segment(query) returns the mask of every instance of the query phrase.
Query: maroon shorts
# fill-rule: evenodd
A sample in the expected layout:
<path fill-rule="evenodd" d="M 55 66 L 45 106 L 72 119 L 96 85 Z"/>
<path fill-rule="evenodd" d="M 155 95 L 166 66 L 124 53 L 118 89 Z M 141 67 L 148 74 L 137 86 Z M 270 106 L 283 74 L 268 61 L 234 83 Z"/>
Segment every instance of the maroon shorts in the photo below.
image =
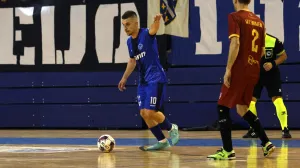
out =
<path fill-rule="evenodd" d="M 241 105 L 245 105 L 249 106 L 250 102 L 251 102 L 254 88 L 257 82 L 257 79 L 251 79 L 244 77 L 242 78 L 237 79 L 232 78 L 230 85 L 230 86 L 228 89 L 223 83 L 221 90 L 220 96 L 218 101 L 218 105 L 221 105 L 226 107 L 231 108 L 237 105 L 237 104 Z"/>

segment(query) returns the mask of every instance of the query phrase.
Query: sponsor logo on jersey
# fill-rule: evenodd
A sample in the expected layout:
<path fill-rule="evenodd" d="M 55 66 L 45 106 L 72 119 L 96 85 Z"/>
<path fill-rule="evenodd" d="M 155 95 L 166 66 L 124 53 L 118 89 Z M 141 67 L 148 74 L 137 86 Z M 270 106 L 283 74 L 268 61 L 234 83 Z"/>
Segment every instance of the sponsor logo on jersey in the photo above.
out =
<path fill-rule="evenodd" d="M 254 57 L 250 55 L 249 54 L 248 60 L 248 64 L 252 65 L 259 64 L 259 61 L 254 59 Z"/>
<path fill-rule="evenodd" d="M 146 52 L 143 52 L 133 57 L 136 58 L 134 59 L 138 60 L 142 58 L 146 55 Z"/>

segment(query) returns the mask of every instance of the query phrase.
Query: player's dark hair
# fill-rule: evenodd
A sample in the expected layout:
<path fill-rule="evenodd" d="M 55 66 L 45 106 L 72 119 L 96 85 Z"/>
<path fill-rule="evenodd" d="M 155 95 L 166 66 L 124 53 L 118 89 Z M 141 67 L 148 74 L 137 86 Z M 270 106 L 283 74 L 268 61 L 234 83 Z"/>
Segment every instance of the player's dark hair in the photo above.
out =
<path fill-rule="evenodd" d="M 137 17 L 137 14 L 133 11 L 127 11 L 122 15 L 122 19 L 127 19 L 133 17 Z"/>
<path fill-rule="evenodd" d="M 237 0 L 240 2 L 238 3 L 246 4 L 246 5 L 250 4 L 251 0 Z"/>

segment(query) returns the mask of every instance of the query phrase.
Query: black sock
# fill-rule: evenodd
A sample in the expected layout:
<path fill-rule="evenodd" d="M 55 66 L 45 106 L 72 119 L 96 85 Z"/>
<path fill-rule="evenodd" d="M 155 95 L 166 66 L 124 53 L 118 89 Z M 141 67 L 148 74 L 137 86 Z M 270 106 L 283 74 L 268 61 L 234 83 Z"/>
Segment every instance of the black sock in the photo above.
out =
<path fill-rule="evenodd" d="M 151 130 L 151 131 L 158 141 L 160 141 L 164 139 L 165 139 L 165 137 L 159 125 L 157 125 L 149 129 Z"/>
<path fill-rule="evenodd" d="M 232 143 L 231 126 L 231 120 L 229 112 L 230 109 L 227 107 L 218 105 L 219 122 L 220 128 L 221 138 L 222 136 L 223 147 L 225 151 L 230 152 L 233 150 Z"/>
<path fill-rule="evenodd" d="M 253 128 L 255 132 L 259 137 L 262 143 L 262 144 L 260 145 L 265 146 L 266 143 L 270 141 L 269 140 L 262 126 L 261 125 L 261 124 L 258 117 L 256 116 L 249 110 L 243 117 L 243 119 L 247 121 L 252 128 Z"/>
<path fill-rule="evenodd" d="M 161 124 L 160 122 L 160 127 L 163 129 L 167 129 L 165 130 L 170 131 L 172 129 L 172 125 L 169 120 L 165 117 L 165 119 Z"/>

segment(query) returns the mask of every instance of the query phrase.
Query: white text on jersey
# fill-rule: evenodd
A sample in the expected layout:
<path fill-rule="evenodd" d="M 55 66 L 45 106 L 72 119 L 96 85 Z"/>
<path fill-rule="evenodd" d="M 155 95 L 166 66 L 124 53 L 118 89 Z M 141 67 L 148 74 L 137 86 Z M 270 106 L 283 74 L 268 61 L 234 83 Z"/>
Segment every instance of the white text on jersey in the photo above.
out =
<path fill-rule="evenodd" d="M 136 58 L 134 59 L 138 60 L 142 58 L 146 55 L 146 52 L 143 52 L 133 57 Z"/>

